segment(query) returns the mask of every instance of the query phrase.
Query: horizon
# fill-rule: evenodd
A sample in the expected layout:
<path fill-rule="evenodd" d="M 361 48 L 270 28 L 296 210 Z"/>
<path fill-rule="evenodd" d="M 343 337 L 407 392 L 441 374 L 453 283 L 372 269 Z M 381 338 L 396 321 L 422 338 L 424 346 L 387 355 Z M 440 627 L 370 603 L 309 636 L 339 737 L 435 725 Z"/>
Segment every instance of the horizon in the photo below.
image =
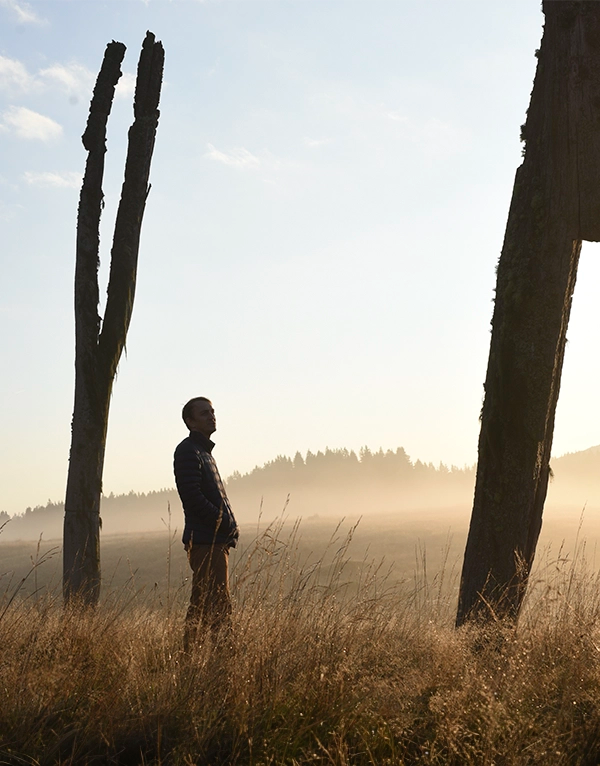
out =
<path fill-rule="evenodd" d="M 356 456 L 358 464 L 362 464 L 361 452 L 365 449 L 369 450 L 372 455 L 392 453 L 405 448 L 399 446 L 392 450 L 372 449 L 365 445 L 359 450 L 349 450 L 345 447 L 333 448 L 327 447 L 323 450 L 308 450 L 304 454 L 297 451 L 293 454 L 275 456 L 261 464 L 254 467 L 243 473 L 235 471 L 223 478 L 230 492 L 229 484 L 248 478 L 266 469 L 272 464 L 282 459 L 293 463 L 296 454 L 300 454 L 305 463 L 309 452 L 314 457 L 326 457 L 327 452 L 335 452 L 345 451 Z M 122 492 L 102 491 L 101 499 L 117 500 L 131 496 L 142 497 L 147 497 L 154 494 L 171 493 L 177 493 L 174 481 L 172 485 L 149 488 L 130 488 Z M 442 468 L 451 473 L 455 472 L 462 473 L 473 472 L 475 478 L 477 463 L 459 466 L 441 461 L 437 464 L 422 461 L 418 458 L 414 459 L 404 451 L 412 468 L 418 463 L 437 472 Z M 53 506 L 64 506 L 64 498 L 48 498 L 46 502 L 33 505 L 28 505 L 22 510 L 12 513 L 8 513 L 0 507 L 0 517 L 6 513 L 10 519 L 19 518 L 27 513 Z M 580 456 L 595 450 L 600 450 L 600 445 L 593 445 L 585 449 L 552 457 L 553 462 L 564 458 Z M 552 497 L 552 483 L 548 490 Z"/>

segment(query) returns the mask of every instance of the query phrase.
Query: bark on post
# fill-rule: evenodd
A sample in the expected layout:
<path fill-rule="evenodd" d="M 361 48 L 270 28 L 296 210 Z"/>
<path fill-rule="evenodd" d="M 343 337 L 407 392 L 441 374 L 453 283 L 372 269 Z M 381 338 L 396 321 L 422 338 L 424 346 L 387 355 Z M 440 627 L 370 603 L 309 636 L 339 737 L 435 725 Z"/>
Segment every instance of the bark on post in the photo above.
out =
<path fill-rule="evenodd" d="M 549 463 L 569 317 L 582 239 L 600 241 L 600 3 L 564 0 L 547 0 L 543 4 L 545 26 L 527 120 L 522 130 L 526 146 L 523 163 L 517 171 L 503 248 L 498 267 L 495 308 L 482 415 L 475 497 L 461 580 L 457 625 L 472 617 L 487 620 L 518 616 L 535 553 L 550 472 Z"/>
<path fill-rule="evenodd" d="M 149 31 L 144 41 L 138 65 L 134 109 L 134 122 L 130 129 L 124 179 L 114 232 L 106 308 L 103 322 L 98 315 L 99 224 L 103 201 L 102 185 L 106 147 L 106 127 L 126 48 L 121 42 L 108 43 L 94 90 L 87 125 L 82 140 L 88 154 L 78 210 L 75 285 L 75 329 L 76 345 L 75 368 L 75 395 L 70 456 L 65 505 L 63 556 L 63 591 L 65 602 L 77 598 L 90 605 L 97 603 L 100 588 L 99 515 L 105 447 L 111 391 L 115 373 L 124 346 L 133 308 L 141 224 L 149 188 L 148 180 L 159 115 L 158 109 L 164 61 L 164 49 Z"/>

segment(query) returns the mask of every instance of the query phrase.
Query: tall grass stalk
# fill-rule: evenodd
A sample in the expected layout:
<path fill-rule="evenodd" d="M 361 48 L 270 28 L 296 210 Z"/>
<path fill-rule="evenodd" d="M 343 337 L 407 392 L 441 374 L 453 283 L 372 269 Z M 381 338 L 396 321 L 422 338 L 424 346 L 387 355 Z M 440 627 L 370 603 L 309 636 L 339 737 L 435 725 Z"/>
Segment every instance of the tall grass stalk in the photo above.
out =
<path fill-rule="evenodd" d="M 500 640 L 482 640 L 482 629 L 470 625 L 458 631 L 453 629 L 456 583 L 451 572 L 436 574 L 429 583 L 424 552 L 419 553 L 419 574 L 414 582 L 391 584 L 384 565 L 364 560 L 358 577 L 349 577 L 350 548 L 355 528 L 336 528 L 324 555 L 314 560 L 303 552 L 298 523 L 288 528 L 281 520 L 263 530 L 239 556 L 231 576 L 235 605 L 233 633 L 203 636 L 191 656 L 181 652 L 185 592 L 170 593 L 164 605 L 131 589 L 110 595 L 97 610 L 72 607 L 64 611 L 52 593 L 23 599 L 7 589 L 0 605 L 0 763 L 29 764 L 254 764 L 331 764 L 476 764 L 480 766 L 524 764 L 596 764 L 600 756 L 599 576 L 587 573 L 584 546 L 580 544 L 574 557 L 548 555 L 535 576 L 519 626 L 493 628 Z"/>

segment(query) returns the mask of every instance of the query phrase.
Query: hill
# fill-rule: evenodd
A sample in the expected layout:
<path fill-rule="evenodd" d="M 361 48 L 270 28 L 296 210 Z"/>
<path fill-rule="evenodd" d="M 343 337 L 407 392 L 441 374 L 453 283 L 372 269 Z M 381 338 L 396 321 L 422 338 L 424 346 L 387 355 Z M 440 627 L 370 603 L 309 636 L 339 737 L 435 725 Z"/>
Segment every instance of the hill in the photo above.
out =
<path fill-rule="evenodd" d="M 309 452 L 304 456 L 298 453 L 293 457 L 279 456 L 243 475 L 237 471 L 227 479 L 227 489 L 240 522 L 252 523 L 260 516 L 270 520 L 285 512 L 293 517 L 355 517 L 425 510 L 460 509 L 462 517 L 469 518 L 475 475 L 474 467 L 458 467 L 411 461 L 404 449 L 373 452 L 365 447 L 358 453 L 344 449 Z M 146 493 L 111 494 L 102 498 L 101 509 L 104 535 L 163 531 L 170 525 L 173 530 L 182 527 L 182 510 L 175 488 L 167 488 Z M 552 461 L 554 477 L 549 488 L 547 507 L 565 513 L 579 513 L 583 507 L 600 507 L 600 445 L 580 452 L 567 454 Z M 63 502 L 49 502 L 44 506 L 38 506 L 13 517 L 0 513 L 1 536 L 4 540 L 61 539 L 64 508 Z"/>

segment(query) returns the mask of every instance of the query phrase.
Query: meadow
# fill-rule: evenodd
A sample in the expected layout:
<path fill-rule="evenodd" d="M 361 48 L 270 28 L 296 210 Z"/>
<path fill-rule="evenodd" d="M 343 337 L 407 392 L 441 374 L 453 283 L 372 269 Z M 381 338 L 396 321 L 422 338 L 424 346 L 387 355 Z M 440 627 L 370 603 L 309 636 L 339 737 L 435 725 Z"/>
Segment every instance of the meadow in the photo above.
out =
<path fill-rule="evenodd" d="M 182 622 L 188 591 L 186 563 L 176 531 L 103 539 L 104 592 L 97 610 L 62 609 L 58 590 L 59 555 L 52 543 L 1 543 L 4 576 L 0 580 L 0 764 L 255 764 L 468 764 L 506 766 L 521 764 L 597 764 L 600 759 L 600 598 L 592 551 L 570 519 L 549 519 L 570 541 L 550 540 L 542 544 L 520 624 L 453 629 L 458 576 L 466 522 L 457 510 L 454 526 L 422 511 L 411 518 L 335 522 L 331 519 L 264 523 L 243 529 L 245 542 L 233 559 L 234 626 L 231 634 L 204 637 L 191 655 L 182 652 Z"/>

